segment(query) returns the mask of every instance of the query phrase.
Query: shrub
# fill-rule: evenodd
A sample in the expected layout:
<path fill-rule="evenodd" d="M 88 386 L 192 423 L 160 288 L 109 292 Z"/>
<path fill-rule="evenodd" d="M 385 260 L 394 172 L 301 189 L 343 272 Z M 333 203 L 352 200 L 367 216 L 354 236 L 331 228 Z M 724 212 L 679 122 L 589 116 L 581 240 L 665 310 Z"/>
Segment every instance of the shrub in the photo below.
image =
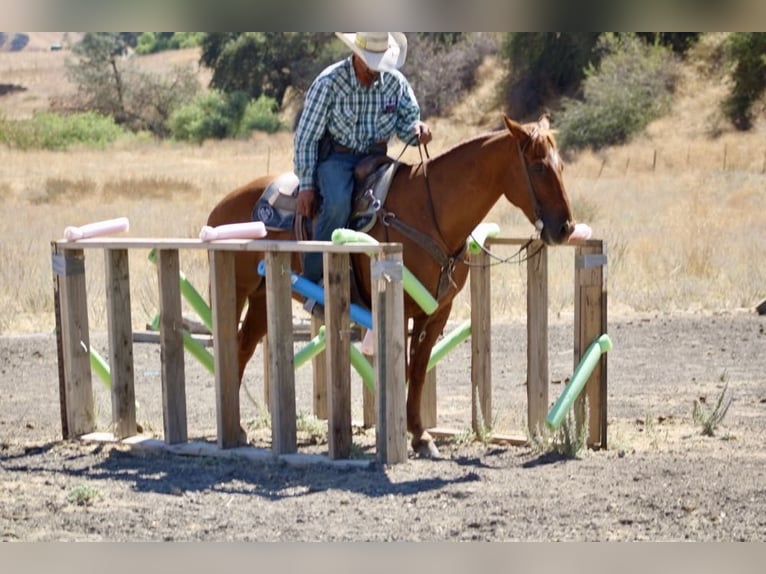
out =
<path fill-rule="evenodd" d="M 642 42 L 633 34 L 617 35 L 605 34 L 599 42 L 598 49 L 605 51 L 598 68 L 589 65 L 583 85 L 584 100 L 565 98 L 557 122 L 560 133 L 559 140 L 562 148 L 601 147 L 623 143 L 646 127 L 649 122 L 665 113 L 669 107 L 678 72 L 672 54 L 668 49 L 659 45 L 648 45 Z"/>
<path fill-rule="evenodd" d="M 732 33 L 727 44 L 727 53 L 734 66 L 732 72 L 733 86 L 729 95 L 723 103 L 723 110 L 726 115 L 739 130 L 748 130 L 752 125 L 752 106 L 763 93 L 766 88 L 766 33 Z"/>
<path fill-rule="evenodd" d="M 492 33 L 440 34 L 423 33 L 418 35 L 408 34 L 408 41 L 410 45 L 407 52 L 407 59 L 403 71 L 411 84 L 421 108 L 421 115 L 425 118 L 433 116 L 444 115 L 452 105 L 456 104 L 470 88 L 474 86 L 476 80 L 475 73 L 485 56 L 497 52 L 498 44 L 496 37 Z"/>
<path fill-rule="evenodd" d="M 239 126 L 238 135 L 244 136 L 253 131 L 262 131 L 268 133 L 273 133 L 279 130 L 281 126 L 281 122 L 277 113 L 278 109 L 276 99 L 263 95 L 249 102 L 246 107 Z"/>
<path fill-rule="evenodd" d="M 185 141 L 201 142 L 207 139 L 220 139 L 245 135 L 254 130 L 260 130 L 272 133 L 280 127 L 279 120 L 276 113 L 277 105 L 275 99 L 263 95 L 255 100 L 251 100 L 246 92 L 238 91 L 227 94 L 216 90 L 199 96 L 190 103 L 179 108 L 171 115 L 168 125 L 174 139 Z"/>
<path fill-rule="evenodd" d="M 93 112 L 88 112 L 63 115 L 47 112 L 41 112 L 26 120 L 6 120 L 0 117 L 0 142 L 17 149 L 35 149 L 64 150 L 76 145 L 91 147 L 104 148 L 118 139 L 125 132 L 116 125 L 113 118 Z"/>

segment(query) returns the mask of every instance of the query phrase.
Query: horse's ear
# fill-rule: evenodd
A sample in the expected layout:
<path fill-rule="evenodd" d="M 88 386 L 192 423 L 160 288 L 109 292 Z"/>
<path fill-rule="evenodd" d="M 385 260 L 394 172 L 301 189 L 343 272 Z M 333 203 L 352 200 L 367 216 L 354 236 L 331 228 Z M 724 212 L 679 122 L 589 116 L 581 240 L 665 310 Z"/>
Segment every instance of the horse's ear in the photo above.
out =
<path fill-rule="evenodd" d="M 520 142 L 524 142 L 529 135 L 522 125 L 509 118 L 507 115 L 504 115 L 504 121 L 508 130 L 510 131 L 514 138 Z"/>
<path fill-rule="evenodd" d="M 541 131 L 550 131 L 550 115 L 546 112 L 541 115 L 538 121 Z"/>

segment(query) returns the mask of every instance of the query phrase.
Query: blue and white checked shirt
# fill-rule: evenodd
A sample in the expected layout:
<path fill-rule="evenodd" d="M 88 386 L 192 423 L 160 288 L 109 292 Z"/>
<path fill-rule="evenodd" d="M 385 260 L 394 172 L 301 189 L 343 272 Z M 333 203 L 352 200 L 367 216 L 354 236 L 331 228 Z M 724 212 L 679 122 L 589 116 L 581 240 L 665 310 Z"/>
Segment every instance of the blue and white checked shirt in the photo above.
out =
<path fill-rule="evenodd" d="M 404 142 L 415 144 L 414 127 L 420 117 L 420 110 L 414 94 L 406 78 L 398 70 L 382 72 L 369 88 L 362 86 L 353 70 L 352 56 L 328 67 L 314 80 L 307 93 L 305 104 L 295 135 L 294 146 L 294 168 L 299 180 L 299 190 L 315 187 L 318 144 L 326 129 L 339 144 L 361 152 L 368 150 L 374 143 L 390 140 L 394 133 Z"/>

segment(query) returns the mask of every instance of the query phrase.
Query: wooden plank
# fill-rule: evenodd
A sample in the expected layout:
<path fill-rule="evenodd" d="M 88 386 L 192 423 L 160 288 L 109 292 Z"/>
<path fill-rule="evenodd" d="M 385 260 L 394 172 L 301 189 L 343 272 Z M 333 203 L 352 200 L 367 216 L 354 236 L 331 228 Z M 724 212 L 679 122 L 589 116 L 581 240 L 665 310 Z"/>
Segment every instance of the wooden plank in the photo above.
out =
<path fill-rule="evenodd" d="M 548 408 L 549 363 L 548 350 L 548 254 L 546 246 L 539 240 L 532 243 L 528 250 L 531 255 L 527 260 L 527 364 L 528 428 L 530 433 L 537 434 L 543 429 Z"/>
<path fill-rule="evenodd" d="M 326 352 L 323 351 L 312 358 L 313 407 L 314 415 L 319 419 L 324 420 L 328 419 L 327 377 L 326 360 Z M 316 336 L 324 322 L 317 317 L 312 316 L 310 327 L 311 338 Z"/>
<path fill-rule="evenodd" d="M 375 335 L 375 346 L 374 365 L 376 376 L 377 427 L 376 432 L 377 460 L 383 464 L 394 464 L 407 461 L 406 428 L 405 356 L 403 305 L 403 267 L 401 249 L 397 251 L 375 255 L 371 261 L 373 328 Z"/>
<path fill-rule="evenodd" d="M 607 332 L 606 279 L 606 251 L 602 241 L 596 244 L 577 247 L 575 255 L 575 298 L 574 365 L 576 367 L 590 344 L 602 334 Z M 607 448 L 607 373 L 607 354 L 603 354 L 586 383 L 585 392 L 578 399 L 575 405 L 576 419 L 579 425 L 584 424 L 585 402 L 587 398 L 589 408 L 588 431 L 588 445 L 592 448 Z"/>
<path fill-rule="evenodd" d="M 349 281 L 349 254 L 340 254 L 324 253 L 325 312 L 326 336 L 326 368 L 328 415 L 328 449 L 330 459 L 349 458 L 351 450 L 352 436 L 351 413 L 350 344 L 351 335 L 349 319 L 350 290 Z"/>
<path fill-rule="evenodd" d="M 183 323 L 179 277 L 180 266 L 178 250 L 162 249 L 157 251 L 157 265 L 159 294 L 161 375 L 162 389 L 164 437 L 167 444 L 181 443 L 188 441 L 187 412 L 185 386 L 185 370 L 183 340 Z"/>
<path fill-rule="evenodd" d="M 65 385 L 65 398 L 67 438 L 74 438 L 95 431 L 95 419 L 90 360 L 90 350 L 84 251 L 77 249 L 71 249 L 60 254 L 58 269 L 61 307 L 62 339 Z"/>
<path fill-rule="evenodd" d="M 215 373 L 217 428 L 217 440 L 219 448 L 231 448 L 240 445 L 240 419 L 238 349 L 237 338 L 238 319 L 236 309 L 235 264 L 235 254 L 226 252 L 212 252 L 210 257 L 211 265 L 211 295 L 213 310 Z"/>
<path fill-rule="evenodd" d="M 111 380 L 112 423 L 114 436 L 119 440 L 137 433 L 136 420 L 133 348 L 129 270 L 129 257 L 127 249 L 105 250 L 105 272 L 109 349 L 109 360 Z"/>
<path fill-rule="evenodd" d="M 276 455 L 293 453 L 297 451 L 295 379 L 292 322 L 290 253 L 268 252 L 265 257 L 266 265 L 267 313 L 270 399 L 272 428 L 272 449 Z"/>
<path fill-rule="evenodd" d="M 482 251 L 471 255 L 470 288 L 471 312 L 471 380 L 472 428 L 474 432 L 481 436 L 491 429 L 492 419 L 491 342 L 491 298 L 490 265 L 488 252 Z"/>
<path fill-rule="evenodd" d="M 301 253 L 321 251 L 335 253 L 374 253 L 383 252 L 387 249 L 386 244 L 379 245 L 363 244 L 334 244 L 317 241 L 300 241 L 233 239 L 204 242 L 198 239 L 184 238 L 139 238 L 117 237 L 94 237 L 71 242 L 61 240 L 56 243 L 63 250 L 102 249 L 126 248 L 178 250 L 183 249 L 203 249 L 209 251 L 227 251 L 240 252 L 247 251 L 291 253 Z"/>
<path fill-rule="evenodd" d="M 55 241 L 51 242 L 52 273 L 54 298 L 55 333 L 56 337 L 57 349 L 58 381 L 60 416 L 62 432 L 62 438 L 66 439 L 69 435 L 68 428 L 66 404 L 66 381 L 64 365 L 64 356 L 62 332 L 61 297 L 60 277 L 57 267 L 57 262 L 64 260 L 64 254 L 59 250 Z"/>

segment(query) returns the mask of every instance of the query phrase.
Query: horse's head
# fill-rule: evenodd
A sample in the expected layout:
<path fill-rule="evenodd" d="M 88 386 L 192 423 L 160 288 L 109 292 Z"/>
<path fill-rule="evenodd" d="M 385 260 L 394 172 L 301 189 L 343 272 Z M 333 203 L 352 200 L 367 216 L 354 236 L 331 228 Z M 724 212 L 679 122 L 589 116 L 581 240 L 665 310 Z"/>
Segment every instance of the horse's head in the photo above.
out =
<path fill-rule="evenodd" d="M 526 188 L 526 193 L 519 197 L 512 197 L 512 189 L 507 189 L 505 194 L 509 201 L 519 206 L 529 220 L 540 232 L 541 239 L 548 244 L 559 244 L 566 241 L 574 229 L 574 222 L 568 197 L 563 183 L 563 162 L 558 152 L 547 114 L 542 116 L 537 122 L 522 125 L 505 116 L 505 122 L 514 143 L 514 158 L 519 164 L 522 188 Z"/>

